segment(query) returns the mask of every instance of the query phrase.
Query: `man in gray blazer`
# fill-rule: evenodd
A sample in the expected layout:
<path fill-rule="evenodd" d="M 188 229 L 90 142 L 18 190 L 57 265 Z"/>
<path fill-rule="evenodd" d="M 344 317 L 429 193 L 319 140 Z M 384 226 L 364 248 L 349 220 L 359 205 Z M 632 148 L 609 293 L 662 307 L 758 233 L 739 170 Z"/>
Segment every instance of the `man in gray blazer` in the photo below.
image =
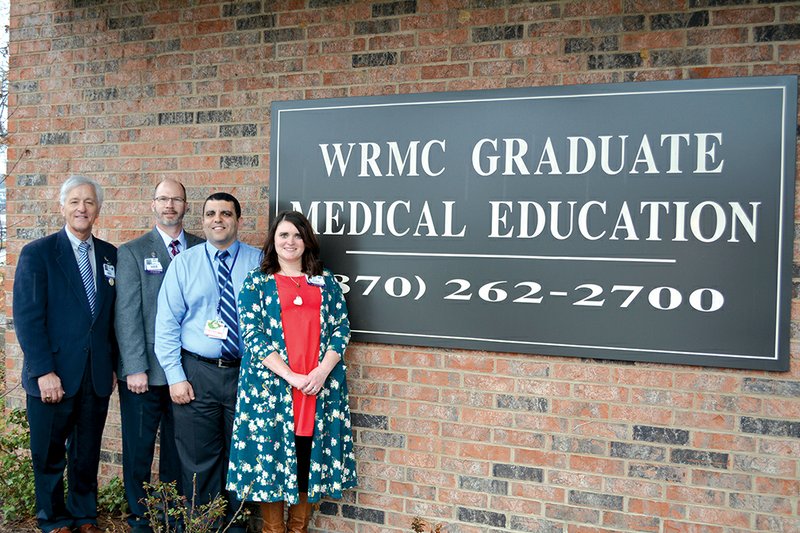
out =
<path fill-rule="evenodd" d="M 183 231 L 183 219 L 187 209 L 185 187 L 175 180 L 167 179 L 157 184 L 151 206 L 156 222 L 153 230 L 138 238 L 122 245 L 118 251 L 117 274 L 117 292 L 115 325 L 120 352 L 118 374 L 123 448 L 123 472 L 126 497 L 132 513 L 127 520 L 134 533 L 151 533 L 152 529 L 144 515 L 147 507 L 140 501 L 147 496 L 142 484 L 150 481 L 156 436 L 159 426 L 161 430 L 159 469 L 159 479 L 164 482 L 178 481 L 180 492 L 181 468 L 175 445 L 171 397 L 165 375 L 154 353 L 154 333 L 158 294 L 165 273 L 174 256 L 190 247 L 203 242 L 201 238 Z"/>

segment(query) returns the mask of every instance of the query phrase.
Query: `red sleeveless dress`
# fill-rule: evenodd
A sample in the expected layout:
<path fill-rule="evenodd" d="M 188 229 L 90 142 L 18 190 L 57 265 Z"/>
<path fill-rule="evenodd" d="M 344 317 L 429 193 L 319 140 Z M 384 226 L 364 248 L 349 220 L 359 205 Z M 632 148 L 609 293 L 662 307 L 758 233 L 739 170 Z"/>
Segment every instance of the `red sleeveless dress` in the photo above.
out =
<path fill-rule="evenodd" d="M 305 276 L 293 277 L 277 274 L 276 279 L 281 308 L 281 316 L 290 369 L 298 374 L 307 374 L 319 365 L 320 333 L 320 317 L 321 295 L 320 289 L 307 283 Z M 313 436 L 316 405 L 316 396 L 304 394 L 297 389 L 293 389 L 293 407 L 296 436 Z"/>

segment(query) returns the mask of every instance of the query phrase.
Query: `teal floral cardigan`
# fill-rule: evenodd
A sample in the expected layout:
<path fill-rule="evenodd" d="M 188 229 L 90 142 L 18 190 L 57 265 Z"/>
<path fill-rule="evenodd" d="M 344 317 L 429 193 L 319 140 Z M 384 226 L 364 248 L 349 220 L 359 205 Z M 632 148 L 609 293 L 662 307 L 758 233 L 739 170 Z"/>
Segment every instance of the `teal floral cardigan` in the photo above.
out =
<path fill-rule="evenodd" d="M 291 386 L 264 366 L 261 362 L 273 351 L 278 352 L 288 365 L 288 360 L 283 329 L 280 318 L 280 305 L 275 277 L 255 270 L 248 274 L 239 294 L 240 333 L 245 347 L 242 361 L 226 488 L 237 493 L 239 500 L 262 502 L 282 501 L 295 505 L 299 499 Z M 347 386 L 345 376 L 344 354 L 350 337 L 350 330 L 346 304 L 341 290 L 332 273 L 325 269 L 320 314 L 321 327 L 319 355 L 320 362 L 328 350 L 336 351 L 341 358 L 328 377 L 317 398 L 314 433 L 311 454 L 308 500 L 315 503 L 325 496 L 341 499 L 342 491 L 355 486 L 357 481 Z"/>

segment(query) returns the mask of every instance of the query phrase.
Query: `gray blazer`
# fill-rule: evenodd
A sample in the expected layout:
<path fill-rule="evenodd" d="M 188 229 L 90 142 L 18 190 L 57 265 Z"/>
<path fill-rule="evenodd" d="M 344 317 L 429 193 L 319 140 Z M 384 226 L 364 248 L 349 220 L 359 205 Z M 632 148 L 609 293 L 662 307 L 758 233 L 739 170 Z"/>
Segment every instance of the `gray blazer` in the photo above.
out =
<path fill-rule="evenodd" d="M 171 262 L 171 258 L 157 229 L 153 228 L 150 232 L 119 247 L 116 269 L 116 288 L 115 327 L 120 354 L 117 372 L 118 379 L 124 381 L 128 375 L 147 371 L 149 386 L 166 385 L 165 375 L 154 353 L 155 322 L 159 290 L 167 268 Z M 144 264 L 146 258 L 157 258 L 163 268 L 160 273 L 146 272 Z M 185 231 L 188 248 L 201 243 L 204 240 Z"/>

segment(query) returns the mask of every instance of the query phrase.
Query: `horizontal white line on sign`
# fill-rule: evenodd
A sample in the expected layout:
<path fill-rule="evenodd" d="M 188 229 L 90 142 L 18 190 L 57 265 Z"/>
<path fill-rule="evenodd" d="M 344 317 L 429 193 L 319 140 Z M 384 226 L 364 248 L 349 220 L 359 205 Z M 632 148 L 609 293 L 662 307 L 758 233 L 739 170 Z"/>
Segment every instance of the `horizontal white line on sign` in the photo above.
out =
<path fill-rule="evenodd" d="M 565 261 L 582 261 L 648 263 L 668 263 L 672 264 L 677 263 L 677 259 L 651 258 L 598 257 L 586 256 L 559 256 L 525 255 L 486 254 L 450 253 L 408 252 L 392 252 L 360 250 L 347 250 L 345 254 L 358 255 L 409 256 L 410 257 L 452 257 L 475 258 L 502 259 L 542 260 Z"/>
<path fill-rule="evenodd" d="M 778 360 L 778 353 L 769 356 L 763 356 L 743 354 L 721 353 L 695 351 L 663 350 L 656 348 L 635 348 L 610 346 L 557 343 L 486 338 L 412 333 L 403 332 L 375 331 L 352 329 L 351 332 L 360 334 L 394 336 L 417 338 L 446 339 L 452 339 L 492 343 L 506 343 L 511 344 L 566 347 L 586 349 L 649 353 L 667 353 L 671 354 L 716 357 L 727 357 L 745 359 Z"/>

